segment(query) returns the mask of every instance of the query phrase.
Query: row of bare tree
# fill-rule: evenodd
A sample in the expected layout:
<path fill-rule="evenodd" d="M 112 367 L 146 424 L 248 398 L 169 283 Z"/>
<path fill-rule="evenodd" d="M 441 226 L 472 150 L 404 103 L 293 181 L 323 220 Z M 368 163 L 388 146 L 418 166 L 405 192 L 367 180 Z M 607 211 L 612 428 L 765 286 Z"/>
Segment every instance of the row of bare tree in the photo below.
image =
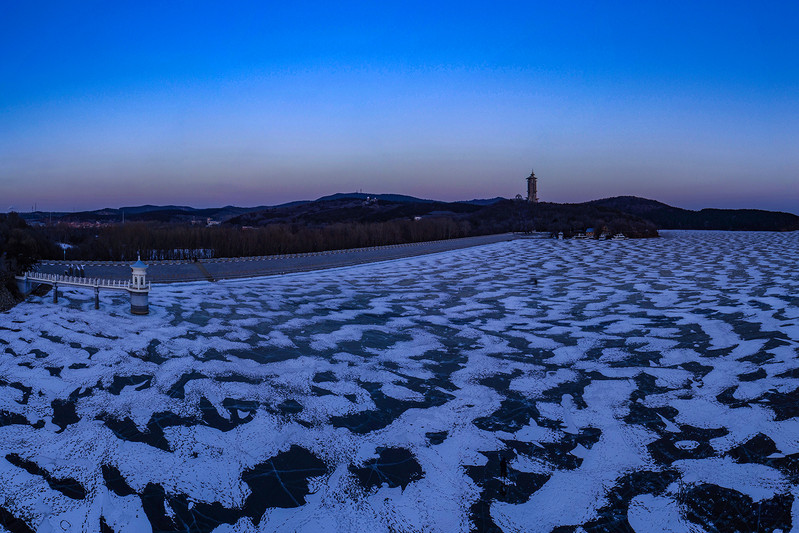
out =
<path fill-rule="evenodd" d="M 282 224 L 273 224 L 261 227 L 251 228 L 229 225 L 202 227 L 180 224 L 141 222 L 118 224 L 97 228 L 77 228 L 61 225 L 43 229 L 51 240 L 70 244 L 65 255 L 66 259 L 78 261 L 97 260 L 134 260 L 138 254 L 149 260 L 190 260 L 196 258 L 253 256 L 309 252 L 365 247 L 455 238 L 473 234 L 472 225 L 466 221 L 457 221 L 450 218 L 428 218 L 419 220 L 406 219 L 375 223 L 339 223 L 318 227 Z M 64 259 L 63 252 L 57 250 L 45 258 Z"/>
<path fill-rule="evenodd" d="M 545 231 L 554 234 L 561 232 L 567 237 L 593 228 L 594 236 L 622 233 L 629 237 L 657 237 L 657 229 L 651 222 L 608 208 L 586 204 L 533 203 L 505 200 L 468 213 L 451 213 L 444 216 L 406 217 L 383 221 L 335 221 L 335 211 L 322 222 L 268 223 L 255 227 L 227 223 L 217 226 L 205 227 L 179 222 L 140 221 L 85 228 L 61 224 L 40 229 L 51 243 L 63 243 L 69 246 L 65 252 L 56 247 L 43 247 L 40 256 L 46 258 L 80 261 L 97 260 L 134 260 L 139 252 L 144 260 L 182 260 L 286 254 L 408 243 L 514 231 Z"/>

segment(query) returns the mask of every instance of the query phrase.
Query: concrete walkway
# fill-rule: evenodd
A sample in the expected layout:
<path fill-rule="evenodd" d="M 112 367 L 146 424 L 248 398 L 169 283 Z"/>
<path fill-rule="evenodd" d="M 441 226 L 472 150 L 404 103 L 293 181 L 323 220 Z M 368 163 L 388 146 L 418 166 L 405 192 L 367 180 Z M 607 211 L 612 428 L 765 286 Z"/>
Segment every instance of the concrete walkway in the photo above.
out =
<path fill-rule="evenodd" d="M 456 239 L 376 247 L 301 254 L 203 260 L 199 262 L 183 261 L 157 261 L 148 263 L 147 280 L 153 283 L 164 283 L 188 281 L 200 281 L 243 278 L 333 268 L 421 255 L 511 240 L 521 236 L 512 233 Z M 92 262 L 84 262 L 86 276 L 117 280 L 130 280 L 131 272 L 128 262 Z M 71 261 L 45 261 L 39 264 L 39 272 L 61 274 L 72 264 L 79 263 Z"/>

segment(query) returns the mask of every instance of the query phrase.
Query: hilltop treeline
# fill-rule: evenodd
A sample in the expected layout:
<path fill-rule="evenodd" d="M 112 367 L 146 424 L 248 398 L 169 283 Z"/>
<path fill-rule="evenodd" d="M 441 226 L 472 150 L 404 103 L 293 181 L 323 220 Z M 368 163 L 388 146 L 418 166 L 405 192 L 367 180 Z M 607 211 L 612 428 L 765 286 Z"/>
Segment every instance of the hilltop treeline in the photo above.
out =
<path fill-rule="evenodd" d="M 417 202 L 401 201 L 367 201 L 349 198 L 335 198 L 330 200 L 303 203 L 296 205 L 281 206 L 243 214 L 229 219 L 228 223 L 245 226 L 261 226 L 279 223 L 298 224 L 312 226 L 320 226 L 348 222 L 371 223 L 410 219 L 417 217 L 462 219 L 482 209 L 484 206 L 458 202 L 444 202 L 422 201 Z"/>

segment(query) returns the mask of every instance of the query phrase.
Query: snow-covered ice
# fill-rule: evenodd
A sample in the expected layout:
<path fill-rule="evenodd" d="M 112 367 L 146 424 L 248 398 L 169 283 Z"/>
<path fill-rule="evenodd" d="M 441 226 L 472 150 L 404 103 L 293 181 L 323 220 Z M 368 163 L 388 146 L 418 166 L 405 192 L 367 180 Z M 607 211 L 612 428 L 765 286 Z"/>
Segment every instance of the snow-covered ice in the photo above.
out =
<path fill-rule="evenodd" d="M 66 289 L 56 305 L 49 297 L 33 298 L 0 317 L 0 529 L 46 531 L 171 531 L 553 531 L 799 531 L 799 405 L 799 233 L 664 232 L 661 239 L 614 241 L 519 240 L 413 258 L 316 272 L 222 282 L 163 285 L 153 288 L 149 317 L 131 316 L 124 295 L 102 295 L 101 310 L 93 309 L 93 293 Z"/>

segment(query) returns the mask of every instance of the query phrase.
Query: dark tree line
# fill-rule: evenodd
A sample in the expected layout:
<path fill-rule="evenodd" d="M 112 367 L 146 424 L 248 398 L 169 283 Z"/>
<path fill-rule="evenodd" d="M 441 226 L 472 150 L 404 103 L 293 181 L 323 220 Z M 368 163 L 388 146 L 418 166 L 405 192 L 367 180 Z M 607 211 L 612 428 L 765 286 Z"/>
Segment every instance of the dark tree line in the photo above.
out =
<path fill-rule="evenodd" d="M 44 233 L 35 228 L 28 225 L 25 220 L 14 212 L 7 214 L 0 213 L 0 268 L 13 274 L 20 274 L 30 269 L 32 265 L 42 258 L 51 256 L 58 253 L 59 249 Z"/>
<path fill-rule="evenodd" d="M 67 243 L 73 247 L 66 249 L 65 259 L 78 261 L 95 260 L 134 260 L 139 252 L 145 260 L 190 260 L 198 258 L 255 256 L 323 251 L 456 238 L 473 234 L 472 225 L 466 221 L 458 221 L 448 218 L 432 218 L 419 220 L 398 220 L 376 223 L 336 223 L 324 226 L 311 226 L 284 224 L 272 224 L 261 227 L 248 228 L 232 225 L 199 227 L 188 224 L 171 224 L 140 222 L 113 225 L 97 228 L 73 228 L 66 225 L 58 225 L 47 229 L 51 240 Z M 47 258 L 60 259 L 65 256 L 59 248 Z"/>
<path fill-rule="evenodd" d="M 57 246 L 36 228 L 31 227 L 15 212 L 7 214 L 0 214 L 0 309 L 5 309 L 11 306 L 18 299 L 17 288 L 14 276 L 22 274 L 31 268 L 36 262 L 44 257 L 54 255 L 58 250 Z"/>
<path fill-rule="evenodd" d="M 567 237 L 593 227 L 597 235 L 622 233 L 629 237 L 646 237 L 658 235 L 654 225 L 637 217 L 608 208 L 581 204 L 532 204 L 522 201 L 505 200 L 486 206 L 470 206 L 443 214 L 432 214 L 430 203 L 418 207 L 419 211 L 430 214 L 407 216 L 408 212 L 415 213 L 413 206 L 391 206 L 384 210 L 351 205 L 343 203 L 339 206 L 303 206 L 292 222 L 286 222 L 288 217 L 274 218 L 259 213 L 246 217 L 247 222 L 261 225 L 240 225 L 241 219 L 215 226 L 205 227 L 183 222 L 140 221 L 84 228 L 61 224 L 42 229 L 52 241 L 70 245 L 65 252 L 59 248 L 51 249 L 47 258 L 79 261 L 96 260 L 133 261 L 139 252 L 144 260 L 184 260 L 300 253 L 387 245 L 456 238 L 495 233 L 541 231 L 553 233 L 563 232 Z M 406 215 L 388 220 L 379 220 L 399 211 Z"/>
<path fill-rule="evenodd" d="M 525 200 L 504 200 L 491 205 L 474 214 L 470 218 L 477 232 L 486 234 L 512 231 L 517 232 L 530 232 L 534 231 L 545 232 L 555 235 L 561 232 L 568 238 L 593 227 L 595 238 L 607 235 L 623 234 L 627 237 L 634 238 L 655 237 L 659 235 L 654 224 L 639 217 L 610 208 L 585 204 L 530 203 Z"/>

